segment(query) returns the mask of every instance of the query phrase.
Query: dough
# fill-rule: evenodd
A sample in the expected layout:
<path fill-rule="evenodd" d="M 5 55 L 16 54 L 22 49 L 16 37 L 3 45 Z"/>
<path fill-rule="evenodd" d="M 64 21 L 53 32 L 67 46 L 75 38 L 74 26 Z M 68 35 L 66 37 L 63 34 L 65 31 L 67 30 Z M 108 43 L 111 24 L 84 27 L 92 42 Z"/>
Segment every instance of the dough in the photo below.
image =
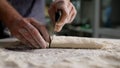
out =
<path fill-rule="evenodd" d="M 101 41 L 100 39 L 90 38 L 77 37 L 67 36 L 53 36 L 53 38 L 52 42 L 51 47 L 60 48 L 81 48 L 85 49 L 83 48 L 94 49 L 99 49 L 104 47 L 108 44 L 105 43 L 105 41 Z"/>
<path fill-rule="evenodd" d="M 90 49 L 99 49 L 105 47 L 107 46 L 105 45 L 109 45 L 109 41 L 106 41 L 102 39 L 89 38 L 79 37 L 65 36 L 53 36 L 53 39 L 50 47 L 53 48 L 75 48 Z M 21 48 L 23 49 L 27 46 L 21 44 L 20 41 L 14 38 L 12 39 L 6 39 L 0 40 L 0 47 L 9 48 Z"/>

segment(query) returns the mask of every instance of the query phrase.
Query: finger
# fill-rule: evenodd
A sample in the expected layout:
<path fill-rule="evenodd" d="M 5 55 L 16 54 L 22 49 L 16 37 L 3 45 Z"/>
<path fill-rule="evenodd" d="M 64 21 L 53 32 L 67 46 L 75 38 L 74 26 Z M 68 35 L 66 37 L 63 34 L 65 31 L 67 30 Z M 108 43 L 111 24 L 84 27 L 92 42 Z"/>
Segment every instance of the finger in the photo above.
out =
<path fill-rule="evenodd" d="M 28 41 L 31 45 L 31 47 L 38 48 L 40 47 L 36 45 L 38 45 L 33 39 L 27 30 L 23 29 L 20 29 L 19 32 L 21 35 L 22 37 L 23 35 L 23 39 L 20 40 L 23 40 L 24 39 Z"/>
<path fill-rule="evenodd" d="M 69 11 L 69 15 L 70 14 L 73 8 L 72 2 L 71 4 L 70 2 L 67 6 Z"/>
<path fill-rule="evenodd" d="M 61 6 L 60 9 L 62 10 L 62 14 L 61 18 L 59 22 L 56 22 L 55 27 L 55 31 L 57 32 L 61 31 L 62 27 L 68 22 L 68 17 L 69 19 L 68 14 L 69 16 L 69 11 L 66 6 Z"/>
<path fill-rule="evenodd" d="M 31 24 L 37 28 L 40 32 L 41 35 L 43 36 L 44 40 L 50 43 L 51 41 L 50 36 L 45 26 L 44 25 L 40 25 L 40 23 L 36 20 L 32 18 L 30 20 Z"/>
<path fill-rule="evenodd" d="M 64 25 L 65 24 L 61 25 L 57 24 L 56 23 L 54 31 L 56 32 L 60 32 L 62 29 Z"/>
<path fill-rule="evenodd" d="M 74 15 L 74 11 L 72 7 L 70 14 L 69 15 L 69 22 L 67 23 L 71 23 L 74 19 L 75 18 Z"/>
<path fill-rule="evenodd" d="M 70 4 L 73 6 L 71 10 L 70 18 L 70 22 L 68 23 L 70 23 L 75 19 L 77 12 L 74 6 L 72 5 L 74 4 Z"/>
<path fill-rule="evenodd" d="M 25 45 L 26 47 L 28 44 L 28 47 L 33 48 L 32 44 L 27 40 L 19 33 L 19 34 L 14 37 L 18 38 L 21 42 L 21 43 Z"/>
<path fill-rule="evenodd" d="M 17 32 L 11 32 L 11 34 L 21 41 L 23 44 L 27 45 L 32 48 L 32 44 L 27 40 L 25 39 L 21 33 Z"/>
<path fill-rule="evenodd" d="M 65 0 L 57 0 L 54 2 L 52 3 L 56 5 L 55 6 L 59 5 L 57 6 L 66 5 L 68 6 L 70 2 L 71 1 Z"/>
<path fill-rule="evenodd" d="M 32 25 L 31 24 L 30 22 L 26 21 L 28 23 L 25 27 L 26 30 L 28 31 L 32 38 L 38 45 L 39 46 L 43 48 L 46 48 L 47 45 L 45 41 L 41 35 L 40 34 L 38 30 Z"/>
<path fill-rule="evenodd" d="M 63 24 L 68 22 L 69 11 L 67 7 L 68 6 L 63 5 L 61 6 L 56 7 L 62 11 L 62 13 L 61 20 L 55 24 L 63 25 Z"/>
<path fill-rule="evenodd" d="M 74 11 L 73 13 L 73 7 L 72 3 L 69 3 L 68 7 L 69 11 L 68 22 L 66 23 L 71 23 L 71 19 L 73 15 Z"/>
<path fill-rule="evenodd" d="M 34 40 L 38 45 L 39 46 L 43 48 L 46 48 L 47 45 L 45 41 L 42 36 L 41 36 L 39 32 L 35 27 L 30 24 L 28 25 L 30 26 L 25 27 L 29 33 L 32 37 L 33 40 L 34 38 Z"/>

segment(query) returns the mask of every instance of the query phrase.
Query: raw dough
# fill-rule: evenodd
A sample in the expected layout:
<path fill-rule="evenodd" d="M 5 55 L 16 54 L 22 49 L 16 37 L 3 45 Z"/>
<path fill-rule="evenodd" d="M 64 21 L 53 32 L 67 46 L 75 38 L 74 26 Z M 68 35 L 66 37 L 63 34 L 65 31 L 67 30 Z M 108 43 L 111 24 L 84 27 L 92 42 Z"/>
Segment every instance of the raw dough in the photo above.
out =
<path fill-rule="evenodd" d="M 105 47 L 106 47 L 107 43 L 104 43 L 106 42 L 99 39 L 92 38 L 88 38 L 78 37 L 66 36 L 54 36 L 52 42 L 51 47 L 60 48 L 82 48 L 95 49 L 99 49 Z"/>
<path fill-rule="evenodd" d="M 54 36 L 50 47 L 53 48 L 78 48 L 87 49 L 85 48 L 90 49 L 99 49 L 104 47 L 105 49 L 106 46 L 112 44 L 108 41 L 106 41 L 103 39 L 88 38 L 80 37 L 66 36 Z M 26 45 L 21 45 L 19 40 L 18 40 L 14 38 L 12 39 L 6 39 L 0 40 L 0 44 L 1 46 L 0 47 L 15 48 L 23 48 L 24 50 L 25 46 Z"/>

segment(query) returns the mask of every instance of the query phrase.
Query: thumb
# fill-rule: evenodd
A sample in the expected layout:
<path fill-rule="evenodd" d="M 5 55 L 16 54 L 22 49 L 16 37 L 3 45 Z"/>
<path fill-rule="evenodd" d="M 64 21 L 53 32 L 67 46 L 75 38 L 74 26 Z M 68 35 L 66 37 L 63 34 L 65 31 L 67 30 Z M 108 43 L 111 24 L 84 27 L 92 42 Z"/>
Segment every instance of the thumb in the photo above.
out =
<path fill-rule="evenodd" d="M 66 23 L 58 24 L 56 22 L 54 30 L 56 32 L 60 32 L 65 24 Z"/>

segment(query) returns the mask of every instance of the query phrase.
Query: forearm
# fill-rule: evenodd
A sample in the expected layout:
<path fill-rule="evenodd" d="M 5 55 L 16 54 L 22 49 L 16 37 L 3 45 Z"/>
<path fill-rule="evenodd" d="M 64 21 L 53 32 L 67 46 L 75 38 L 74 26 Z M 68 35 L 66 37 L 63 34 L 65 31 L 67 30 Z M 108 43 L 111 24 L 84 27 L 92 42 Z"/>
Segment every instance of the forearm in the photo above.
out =
<path fill-rule="evenodd" d="M 0 0 L 0 20 L 1 20 L 7 25 L 9 25 L 15 20 L 22 18 L 22 17 L 10 4 L 6 1 L 8 0 Z"/>

